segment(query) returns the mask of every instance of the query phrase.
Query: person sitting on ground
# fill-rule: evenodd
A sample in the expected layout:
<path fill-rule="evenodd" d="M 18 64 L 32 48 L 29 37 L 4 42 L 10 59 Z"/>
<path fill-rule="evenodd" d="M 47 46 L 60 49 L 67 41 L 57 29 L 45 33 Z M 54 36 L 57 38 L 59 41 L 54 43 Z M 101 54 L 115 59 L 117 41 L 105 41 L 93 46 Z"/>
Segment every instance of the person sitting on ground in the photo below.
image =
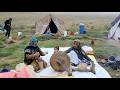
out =
<path fill-rule="evenodd" d="M 76 71 L 86 71 L 84 72 L 89 71 L 90 71 L 94 73 L 95 75 L 95 66 L 93 61 L 86 55 L 85 54 L 82 49 L 81 47 L 80 40 L 78 39 L 76 40 L 74 40 L 72 47 L 65 51 L 69 56 L 71 61 L 72 70 L 74 71 L 78 70 Z"/>
<path fill-rule="evenodd" d="M 60 52 L 59 51 L 59 46 L 55 46 L 57 47 L 54 47 L 54 53 Z"/>
<path fill-rule="evenodd" d="M 29 45 L 30 46 L 27 46 L 24 50 L 25 55 L 24 56 L 24 63 L 27 65 L 32 65 L 35 71 L 36 72 L 42 69 L 47 67 L 47 63 L 43 60 L 41 60 L 43 59 L 39 57 L 41 56 L 45 56 L 45 55 L 49 53 L 47 52 L 45 53 L 41 51 L 41 50 L 38 46 L 38 44 L 37 46 L 38 40 L 34 37 L 33 37 L 30 42 Z"/>

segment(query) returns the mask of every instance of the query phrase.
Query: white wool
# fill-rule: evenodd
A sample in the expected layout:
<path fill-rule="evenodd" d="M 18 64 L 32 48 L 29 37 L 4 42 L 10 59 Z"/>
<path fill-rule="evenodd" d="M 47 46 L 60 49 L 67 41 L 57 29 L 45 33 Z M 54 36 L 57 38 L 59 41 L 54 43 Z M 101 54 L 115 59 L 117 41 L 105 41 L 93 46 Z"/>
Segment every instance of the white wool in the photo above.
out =
<path fill-rule="evenodd" d="M 83 46 L 82 49 L 86 52 L 93 51 L 93 48 L 88 46 Z"/>

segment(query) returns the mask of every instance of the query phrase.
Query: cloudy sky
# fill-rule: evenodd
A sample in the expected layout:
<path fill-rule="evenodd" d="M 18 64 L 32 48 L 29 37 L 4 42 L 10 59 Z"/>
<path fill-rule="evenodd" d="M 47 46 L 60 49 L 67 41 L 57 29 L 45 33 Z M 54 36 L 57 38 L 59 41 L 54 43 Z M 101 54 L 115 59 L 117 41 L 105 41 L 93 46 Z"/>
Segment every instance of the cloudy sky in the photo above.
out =
<path fill-rule="evenodd" d="M 47 14 L 51 14 L 49 13 L 54 14 L 58 14 L 71 15 L 85 15 L 83 14 L 90 15 L 94 15 L 92 14 L 97 15 L 119 15 L 120 13 L 120 12 L 0 12 L 0 14 L 5 13 L 12 13 L 10 14 L 19 13 L 32 13 L 36 14 L 34 13 L 38 14 L 42 14 L 40 13 Z"/>
<path fill-rule="evenodd" d="M 71 15 L 80 16 L 78 15 L 87 16 L 95 16 L 93 15 L 102 16 L 112 16 L 116 17 L 116 16 L 120 15 L 120 12 L 31 12 L 35 14 L 35 13 L 38 14 L 42 13 L 43 14 L 50 14 L 63 15 Z"/>
<path fill-rule="evenodd" d="M 43 14 L 49 14 L 62 15 L 67 15 L 70 16 L 68 15 L 73 16 L 87 16 L 92 17 L 96 16 L 100 17 L 98 16 L 102 17 L 106 16 L 105 17 L 111 16 L 109 17 L 113 16 L 111 17 L 118 17 L 116 16 L 120 15 L 120 12 L 0 12 L 0 16 L 4 16 L 8 17 L 11 16 L 12 17 L 16 15 L 22 16 L 26 17 L 24 16 L 30 16 L 30 15 L 35 17 L 36 16 L 43 15 L 41 14 L 45 15 Z"/>
<path fill-rule="evenodd" d="M 101 15 L 109 15 L 107 14 L 112 15 L 119 15 L 120 13 L 120 12 L 36 12 L 39 13 L 45 13 L 58 14 L 71 14 L 75 15 L 84 14 L 95 14 L 98 15 L 96 14 Z"/>

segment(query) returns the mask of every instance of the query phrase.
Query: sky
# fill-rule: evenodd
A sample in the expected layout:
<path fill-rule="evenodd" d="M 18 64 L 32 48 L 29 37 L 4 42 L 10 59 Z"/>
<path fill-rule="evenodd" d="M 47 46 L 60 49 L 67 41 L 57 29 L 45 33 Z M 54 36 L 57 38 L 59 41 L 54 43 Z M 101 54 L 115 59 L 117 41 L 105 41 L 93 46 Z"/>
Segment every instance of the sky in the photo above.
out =
<path fill-rule="evenodd" d="M 106 17 L 110 18 L 108 17 L 116 18 L 119 14 L 120 16 L 120 12 L 0 12 L 0 16 L 3 17 L 1 16 L 6 17 L 13 17 L 17 15 L 17 16 L 22 17 L 33 16 L 31 17 L 35 16 L 34 17 L 41 15 L 45 16 L 44 15 L 44 14 L 47 15 L 47 14 L 60 15 L 74 16 L 79 16 L 77 17 L 81 16 L 92 17 L 96 16 L 99 17 Z"/>
<path fill-rule="evenodd" d="M 5 14 L 9 13 L 13 14 L 18 13 L 23 13 L 21 14 L 26 13 L 40 14 L 51 14 L 49 13 L 53 14 L 64 15 L 115 15 L 116 16 L 120 14 L 120 12 L 0 12 L 0 14 L 4 13 L 3 14 L 7 13 Z"/>
<path fill-rule="evenodd" d="M 65 15 L 69 14 L 73 15 L 71 14 L 75 15 L 86 14 L 90 14 L 103 15 L 119 15 L 120 13 L 120 12 L 43 12 L 41 13 L 45 13 L 58 14 L 67 14 Z M 40 13 L 42 12 L 38 12 L 36 13 Z"/>

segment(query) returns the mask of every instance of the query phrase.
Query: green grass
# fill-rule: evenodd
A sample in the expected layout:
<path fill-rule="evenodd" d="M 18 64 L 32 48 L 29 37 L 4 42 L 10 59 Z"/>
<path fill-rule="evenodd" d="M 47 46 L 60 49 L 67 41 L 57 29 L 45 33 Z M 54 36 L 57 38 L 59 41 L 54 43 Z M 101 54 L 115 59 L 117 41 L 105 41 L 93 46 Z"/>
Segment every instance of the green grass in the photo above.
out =
<path fill-rule="evenodd" d="M 26 46 L 28 42 L 28 40 L 27 42 L 28 38 L 24 38 L 24 40 L 23 40 L 19 43 L 7 44 L 6 43 L 2 41 L 2 43 L 6 44 L 6 45 L 8 46 L 4 48 L 0 48 L 0 59 L 1 63 L 0 64 L 0 68 L 4 68 L 7 64 L 11 64 L 9 66 L 10 68 L 14 68 L 15 67 L 17 63 L 23 62 L 24 58 L 24 49 Z M 4 59 L 5 57 L 5 61 Z"/>
<path fill-rule="evenodd" d="M 87 36 L 89 36 L 97 38 L 102 38 L 106 36 L 107 32 L 108 31 L 104 28 L 99 28 L 101 29 L 92 28 L 94 29 L 87 30 Z"/>
<path fill-rule="evenodd" d="M 0 57 L 6 57 L 12 55 L 12 53 L 10 52 L 5 52 L 1 51 L 0 53 Z"/>
<path fill-rule="evenodd" d="M 7 63 L 9 64 L 10 63 L 16 64 L 14 63 L 18 62 L 22 62 L 24 58 L 24 49 L 27 45 L 30 39 L 30 37 L 28 37 L 30 36 L 26 37 L 20 42 L 22 43 L 18 43 L 10 44 L 9 47 L 4 48 L 0 48 L 0 57 L 4 58 L 5 57 L 9 57 L 7 58 L 11 60 L 12 61 L 8 63 L 7 61 L 2 63 L 3 66 L 0 66 L 1 67 L 5 66 L 3 65 Z M 57 46 L 64 47 L 70 47 L 72 44 L 73 40 L 78 39 L 82 40 L 81 41 L 81 44 L 84 45 L 89 45 L 91 41 L 91 40 L 86 37 L 87 34 L 83 35 L 76 35 L 67 37 L 63 37 L 48 39 L 48 37 L 37 38 L 40 40 L 38 44 L 40 48 L 41 47 L 49 47 L 49 48 Z M 111 48 L 106 45 L 106 46 L 106 48 L 102 49 L 100 48 L 103 48 L 105 45 L 102 45 L 106 42 L 100 41 L 95 41 L 100 44 L 95 45 L 97 46 L 95 47 L 94 48 L 95 51 L 96 53 L 97 58 L 99 55 L 105 55 L 106 57 L 107 53 L 109 53 L 110 52 L 108 48 Z M 27 28 L 23 28 L 24 33 L 25 35 L 30 35 L 32 31 L 28 26 Z M 90 29 L 87 33 L 91 34 L 91 37 L 96 37 L 97 35 L 95 34 L 98 34 L 96 30 L 90 31 Z M 15 31 L 11 34 L 16 38 L 17 36 L 17 31 Z M 4 39 L 4 38 L 1 39 L 3 43 Z M 13 68 L 14 65 L 12 66 L 13 65 L 9 66 Z M 101 34 L 102 37 L 102 35 L 105 36 L 103 35 L 105 34 Z M 19 30 L 22 28 L 18 29 Z M 100 32 L 102 33 L 102 31 Z M 93 35 L 95 36 L 92 36 Z M 42 39 L 44 40 L 41 40 Z"/>
<path fill-rule="evenodd" d="M 62 47 L 66 47 L 71 45 L 71 40 L 66 40 L 54 39 L 50 39 L 52 40 L 42 41 L 37 44 L 41 47 L 50 47 L 48 48 L 53 47 L 60 45 L 58 46 Z"/>

